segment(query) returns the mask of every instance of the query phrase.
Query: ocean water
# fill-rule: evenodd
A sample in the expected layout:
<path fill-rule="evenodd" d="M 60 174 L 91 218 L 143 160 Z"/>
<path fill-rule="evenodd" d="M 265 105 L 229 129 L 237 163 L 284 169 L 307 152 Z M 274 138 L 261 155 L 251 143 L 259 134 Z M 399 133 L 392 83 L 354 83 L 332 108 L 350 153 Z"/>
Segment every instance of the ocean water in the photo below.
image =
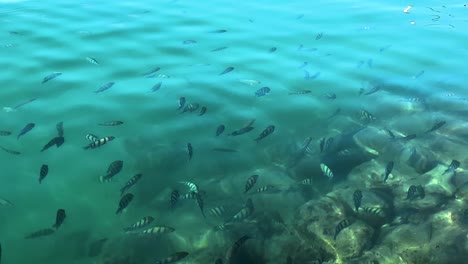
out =
<path fill-rule="evenodd" d="M 448 138 L 454 145 L 440 145 L 436 160 L 446 165 L 455 158 L 466 164 L 468 96 L 467 39 L 468 7 L 461 1 L 426 1 L 419 3 L 404 1 L 237 1 L 27 1 L 0 1 L 0 85 L 0 130 L 12 133 L 0 137 L 0 146 L 5 150 L 19 151 L 19 155 L 0 150 L 0 198 L 10 201 L 13 205 L 0 206 L 0 241 L 2 248 L 1 263 L 152 263 L 177 251 L 191 253 L 179 263 L 214 263 L 237 238 L 254 230 L 249 226 L 233 234 L 214 234 L 213 227 L 225 221 L 209 215 L 208 209 L 222 204 L 229 209 L 231 218 L 252 197 L 257 216 L 263 212 L 278 211 L 287 224 L 293 226 L 298 208 L 310 199 L 318 199 L 347 184 L 346 175 L 334 175 L 342 180 L 332 187 L 320 170 L 319 139 L 347 133 L 363 126 L 391 129 L 398 137 L 429 130 L 437 122 L 446 120 L 445 133 L 436 131 L 440 137 Z M 150 214 L 155 220 L 153 225 L 172 226 L 177 231 L 164 237 L 146 238 L 124 234 L 121 229 Z M 171 192 L 176 188 L 181 194 L 189 191 L 180 181 L 194 182 L 204 191 L 205 219 L 195 201 L 180 201 L 172 211 L 169 207 Z M 120 198 L 120 188 L 136 173 L 144 175 L 129 191 L 135 197 L 122 214 L 115 214 Z M 247 177 L 260 174 L 255 188 L 272 184 L 280 187 L 281 193 L 248 196 L 243 193 Z M 25 240 L 26 235 L 53 225 L 58 208 L 66 209 L 66 221 L 53 235 Z M 288 164 L 307 136 L 313 139 L 304 166 L 291 168 Z M 294 182 L 312 177 L 315 187 L 302 195 L 286 192 Z M 114 160 L 124 160 L 123 170 L 108 183 L 98 181 Z M 84 137 L 89 133 L 102 137 L 113 135 L 116 139 L 96 149 L 83 150 L 90 142 Z M 41 152 L 42 147 L 57 135 L 56 125 L 63 121 L 65 144 Z M 178 111 L 180 97 L 208 110 L 203 114 Z M 88 253 L 92 241 L 108 238 L 101 254 L 91 258 Z M 286 263 L 283 257 L 295 252 L 282 252 L 277 259 L 265 257 L 255 263 Z M 258 238 L 249 246 L 260 252 L 261 243 L 281 245 L 279 241 Z M 240 136 L 227 136 L 247 124 L 254 119 L 252 131 Z M 362 109 L 378 117 L 372 124 L 365 123 L 359 115 Z M 256 143 L 255 139 L 269 125 L 275 125 L 274 132 Z M 50 166 L 48 176 L 39 184 L 39 171 L 42 164 Z M 374 158 L 381 169 L 392 154 L 379 153 L 384 159 Z M 36 126 L 17 140 L 17 136 L 28 122 Z M 256 96 L 256 90 L 269 86 L 270 92 L 263 96 Z M 227 128 L 222 135 L 215 137 L 216 128 L 222 124 Z M 55 72 L 63 73 L 45 83 L 43 78 Z M 116 83 L 109 89 L 96 93 L 99 88 L 110 82 Z M 98 125 L 110 121 L 123 121 L 119 126 Z M 193 145 L 193 157 L 189 159 L 186 143 Z M 373 87 L 380 88 L 369 96 L 361 93 L 371 91 Z M 228 67 L 235 68 L 231 72 L 220 74 Z M 157 67 L 161 68 L 153 74 L 145 74 Z M 152 87 L 159 83 L 161 88 L 153 92 Z M 219 151 L 215 148 L 229 149 L 236 152 Z M 329 118 L 339 108 L 338 116 Z M 112 260 L 127 257 L 132 260 Z M 85 59 L 94 58 L 97 64 Z"/>

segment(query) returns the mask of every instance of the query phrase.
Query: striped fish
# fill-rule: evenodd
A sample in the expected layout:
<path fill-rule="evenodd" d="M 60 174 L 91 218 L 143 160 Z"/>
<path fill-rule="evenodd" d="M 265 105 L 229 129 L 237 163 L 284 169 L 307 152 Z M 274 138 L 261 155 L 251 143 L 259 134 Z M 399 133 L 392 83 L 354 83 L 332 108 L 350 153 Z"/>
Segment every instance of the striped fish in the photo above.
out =
<path fill-rule="evenodd" d="M 191 189 L 189 190 L 197 193 L 199 192 L 199 190 L 198 186 L 194 183 L 186 181 L 181 181 L 183 182 L 179 182 L 189 187 Z"/>
<path fill-rule="evenodd" d="M 349 220 L 347 219 L 343 219 L 345 220 L 340 221 L 335 228 L 334 240 L 336 240 L 337 235 L 345 228 L 351 225 L 353 223 Z"/>
<path fill-rule="evenodd" d="M 36 238 L 44 236 L 47 236 L 52 234 L 56 231 L 55 230 L 50 228 L 45 228 L 47 229 L 42 229 L 29 234 L 25 236 L 25 239 L 29 239 Z"/>
<path fill-rule="evenodd" d="M 121 125 L 125 122 L 121 121 L 109 121 L 107 122 L 106 122 L 98 124 L 98 125 L 105 126 L 116 126 Z"/>
<path fill-rule="evenodd" d="M 276 193 L 280 190 L 278 188 L 272 185 L 265 185 L 267 186 L 263 186 L 259 188 L 254 192 L 256 193 Z"/>
<path fill-rule="evenodd" d="M 170 233 L 175 231 L 175 229 L 171 227 L 165 226 L 156 226 L 158 227 L 153 227 L 149 229 L 144 230 L 138 233 L 143 234 L 154 234 L 156 235 Z"/>
<path fill-rule="evenodd" d="M 85 137 L 86 139 L 92 142 L 98 141 L 99 139 L 99 137 L 93 134 L 88 133 Z"/>
<path fill-rule="evenodd" d="M 367 111 L 363 109 L 363 110 L 360 111 L 360 118 L 362 119 L 371 120 L 375 120 L 376 118 L 376 117 Z"/>
<path fill-rule="evenodd" d="M 82 148 L 86 149 L 84 150 L 97 148 L 105 144 L 115 139 L 115 137 L 113 136 L 109 136 L 101 138 L 96 141 L 95 141 L 84 147 Z"/>
<path fill-rule="evenodd" d="M 124 193 L 124 192 L 131 188 L 134 185 L 141 179 L 142 175 L 141 173 L 134 175 L 133 177 L 129 179 L 125 185 L 120 189 L 121 193 L 121 197 Z"/>
<path fill-rule="evenodd" d="M 233 217 L 232 221 L 241 221 L 249 217 L 253 214 L 254 210 L 254 208 L 253 203 L 251 199 L 248 199 L 245 206 L 236 214 Z"/>
<path fill-rule="evenodd" d="M 47 175 L 49 170 L 48 167 L 48 166 L 49 165 L 43 164 L 40 169 L 39 182 L 40 184 L 43 180 Z"/>
<path fill-rule="evenodd" d="M 200 111 L 199 116 L 201 116 L 205 114 L 207 110 L 208 109 L 204 106 L 203 106 Z"/>
<path fill-rule="evenodd" d="M 146 216 L 144 217 L 132 225 L 123 229 L 127 232 L 131 231 L 135 231 L 134 230 L 142 228 L 150 224 L 154 221 L 154 218 L 150 216 Z"/>
<path fill-rule="evenodd" d="M 259 176 L 257 175 L 254 175 L 250 176 L 247 180 L 247 181 L 245 185 L 245 189 L 244 193 L 246 193 L 254 186 L 257 181 Z"/>
<path fill-rule="evenodd" d="M 182 114 L 183 113 L 188 112 L 193 112 L 197 110 L 199 108 L 199 104 L 197 103 L 191 104 L 193 103 L 188 103 L 190 104 L 187 104 L 183 110 Z"/>
<path fill-rule="evenodd" d="M 85 59 L 92 64 L 97 65 L 99 65 L 99 62 L 95 59 L 91 57 L 86 57 Z"/>
<path fill-rule="evenodd" d="M 300 181 L 299 184 L 307 185 L 311 185 L 312 184 L 312 180 L 311 178 L 307 178 L 305 179 Z"/>
<path fill-rule="evenodd" d="M 359 212 L 362 213 L 371 215 L 376 216 L 382 218 L 386 217 L 386 212 L 380 207 L 361 207 L 360 209 L 359 207 Z"/>
<path fill-rule="evenodd" d="M 128 193 L 124 195 L 119 202 L 118 209 L 117 207 L 116 214 L 120 214 L 130 203 L 133 200 L 134 196 L 134 195 L 130 193 Z"/>
<path fill-rule="evenodd" d="M 156 261 L 154 264 L 166 264 L 175 262 L 180 260 L 183 259 L 189 255 L 189 253 L 187 252 L 177 252 L 167 257 Z"/>
<path fill-rule="evenodd" d="M 273 133 L 275 130 L 275 126 L 273 125 L 269 125 L 268 127 L 264 129 L 261 133 L 255 140 L 257 143 L 262 139 Z"/>
<path fill-rule="evenodd" d="M 180 196 L 180 194 L 178 190 L 174 190 L 171 192 L 170 203 L 170 208 L 173 209 L 178 201 Z"/>
<path fill-rule="evenodd" d="M 328 166 L 322 163 L 321 162 L 320 167 L 324 175 L 331 179 L 332 177 L 333 179 L 334 175 Z"/>
<path fill-rule="evenodd" d="M 211 208 L 209 211 L 211 215 L 219 217 L 223 216 L 225 212 L 225 210 L 224 206 L 219 206 L 217 207 Z"/>
<path fill-rule="evenodd" d="M 113 177 L 121 171 L 123 166 L 123 161 L 121 160 L 115 160 L 117 161 L 113 161 L 108 167 L 107 172 L 106 170 L 106 175 L 102 176 L 99 178 L 100 182 L 110 182 L 112 177 Z"/>

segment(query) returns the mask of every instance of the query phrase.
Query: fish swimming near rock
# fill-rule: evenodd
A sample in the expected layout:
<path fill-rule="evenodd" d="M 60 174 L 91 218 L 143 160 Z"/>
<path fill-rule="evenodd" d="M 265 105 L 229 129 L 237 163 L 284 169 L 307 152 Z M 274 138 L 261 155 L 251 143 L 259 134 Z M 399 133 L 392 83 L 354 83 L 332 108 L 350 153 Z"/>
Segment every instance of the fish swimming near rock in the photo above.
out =
<path fill-rule="evenodd" d="M 442 127 L 446 124 L 446 121 L 441 121 L 439 122 L 438 122 L 431 127 L 432 128 L 428 130 L 424 133 L 429 133 L 437 130 Z"/>
<path fill-rule="evenodd" d="M 227 67 L 226 69 L 222 71 L 219 75 L 223 75 L 228 73 L 234 70 L 234 67 Z"/>
<path fill-rule="evenodd" d="M 181 251 L 182 252 L 177 252 L 167 257 L 156 261 L 154 264 L 166 264 L 176 262 L 183 259 L 189 255 L 189 254 L 190 253 Z"/>
<path fill-rule="evenodd" d="M 266 95 L 270 93 L 271 89 L 270 88 L 265 86 L 266 87 L 263 87 L 259 89 L 255 92 L 255 96 L 257 97 L 261 97 Z"/>
<path fill-rule="evenodd" d="M 127 191 L 141 179 L 142 175 L 141 173 L 138 173 L 128 180 L 126 184 L 120 189 L 121 193 L 121 197 Z"/>
<path fill-rule="evenodd" d="M 392 171 L 394 166 L 394 162 L 392 161 L 391 161 L 387 163 L 384 174 L 383 179 L 384 184 L 387 180 Z"/>
<path fill-rule="evenodd" d="M 39 183 L 43 183 L 42 182 L 48 174 L 49 169 L 48 166 L 49 165 L 43 164 L 40 169 L 39 182 Z"/>
<path fill-rule="evenodd" d="M 421 186 L 423 185 L 411 185 L 408 190 L 406 199 L 408 200 L 412 200 L 419 197 L 419 198 L 423 199 L 425 196 L 425 192 L 423 187 Z"/>
<path fill-rule="evenodd" d="M 254 208 L 253 201 L 249 198 L 246 203 L 244 207 L 237 213 L 233 216 L 232 221 L 235 222 L 243 221 L 244 220 L 252 215 L 254 211 Z"/>
<path fill-rule="evenodd" d="M 100 179 L 99 177 L 100 182 L 110 182 L 112 178 L 113 177 L 121 171 L 123 166 L 123 161 L 121 160 L 118 160 L 111 162 L 110 165 L 109 165 L 105 175 L 104 176 L 100 176 Z"/>
<path fill-rule="evenodd" d="M 114 140 L 116 138 L 113 136 L 106 136 L 108 137 L 104 137 L 97 140 L 82 148 L 86 150 L 89 149 L 94 149 L 102 146 L 108 143 L 109 142 Z"/>
<path fill-rule="evenodd" d="M 460 166 L 460 162 L 456 160 L 452 160 L 451 164 L 448 167 L 444 172 L 442 175 L 443 175 L 447 173 L 454 172 L 455 174 L 456 169 Z"/>
<path fill-rule="evenodd" d="M 189 186 L 190 191 L 196 192 L 197 193 L 199 192 L 199 188 L 198 187 L 195 183 L 186 181 L 183 181 L 179 183 L 186 185 L 188 188 Z"/>
<path fill-rule="evenodd" d="M 224 215 L 225 211 L 225 207 L 223 206 L 219 206 L 212 208 L 209 210 L 210 214 L 214 216 L 221 217 Z"/>
<path fill-rule="evenodd" d="M 124 209 L 128 207 L 129 203 L 130 204 L 134 197 L 134 195 L 130 193 L 127 193 L 120 199 L 118 207 L 116 211 L 116 214 L 120 214 Z"/>
<path fill-rule="evenodd" d="M 324 175 L 331 179 L 335 176 L 334 175 L 332 171 L 330 169 L 326 164 L 321 163 L 320 166 L 321 169 Z"/>
<path fill-rule="evenodd" d="M 44 151 L 55 145 L 57 148 L 61 146 L 64 142 L 64 137 L 60 136 L 56 137 L 55 137 L 52 139 L 46 144 L 45 144 L 41 150 L 42 153 Z"/>
<path fill-rule="evenodd" d="M 63 223 L 66 217 L 66 213 L 64 209 L 58 209 L 56 215 L 56 219 L 55 223 L 52 227 L 56 229 L 57 230 Z"/>
<path fill-rule="evenodd" d="M 353 195 L 353 199 L 356 212 L 357 212 L 360 206 L 361 206 L 362 199 L 363 195 L 362 197 L 362 191 L 360 190 L 356 190 Z"/>
<path fill-rule="evenodd" d="M 347 219 L 343 219 L 345 220 L 340 221 L 335 228 L 334 240 L 336 240 L 336 239 L 338 235 L 344 228 L 348 227 L 353 223 L 349 220 Z"/>
<path fill-rule="evenodd" d="M 217 137 L 223 133 L 225 129 L 225 126 L 221 124 L 221 125 L 218 126 L 216 130 L 216 134 L 215 132 L 216 137 Z"/>
<path fill-rule="evenodd" d="M 270 125 L 266 128 L 265 128 L 255 140 L 258 144 L 258 142 L 274 132 L 275 131 L 275 127 L 274 125 Z"/>
<path fill-rule="evenodd" d="M 49 228 L 45 228 L 47 229 L 42 229 L 26 235 L 25 238 L 26 239 L 30 239 L 42 237 L 44 236 L 48 236 L 54 233 L 55 231 L 56 230 Z"/>
<path fill-rule="evenodd" d="M 165 226 L 158 226 L 148 229 L 144 230 L 140 232 L 137 233 L 142 234 L 152 234 L 157 235 L 171 233 L 175 231 L 175 229 L 171 227 Z"/>
<path fill-rule="evenodd" d="M 97 125 L 104 126 L 118 126 L 124 124 L 124 122 L 122 121 L 118 121 L 118 120 L 116 121 L 110 121 L 102 123 L 100 123 Z"/>
<path fill-rule="evenodd" d="M 35 124 L 33 123 L 28 123 L 20 132 L 17 137 L 17 139 L 18 139 L 22 136 L 31 131 L 35 126 Z"/>
<path fill-rule="evenodd" d="M 245 235 L 236 240 L 235 242 L 229 249 L 227 252 L 225 257 L 226 263 L 233 263 L 234 256 L 235 257 L 238 253 L 240 248 L 247 240 L 253 238 L 247 235 Z"/>
<path fill-rule="evenodd" d="M 49 81 L 54 79 L 59 76 L 63 74 L 60 72 L 56 72 L 54 73 L 53 73 L 44 77 L 41 83 L 43 84 Z"/>
<path fill-rule="evenodd" d="M 147 226 L 153 222 L 154 220 L 155 219 L 151 216 L 145 216 L 132 225 L 128 227 L 124 228 L 124 231 L 129 232 L 129 231 L 133 231 Z"/>
<path fill-rule="evenodd" d="M 272 185 L 266 185 L 261 187 L 254 191 L 256 192 L 253 192 L 257 194 L 262 193 L 270 193 L 268 194 L 274 193 L 278 193 L 280 191 L 276 186 Z"/>
<path fill-rule="evenodd" d="M 98 94 L 96 93 L 101 93 L 113 87 L 115 83 L 116 82 L 109 82 L 103 85 L 95 91 L 94 92 L 94 93 Z"/>
<path fill-rule="evenodd" d="M 244 193 L 246 193 L 254 186 L 257 181 L 259 176 L 257 175 L 254 175 L 250 176 L 247 180 L 245 185 L 245 189 Z"/>

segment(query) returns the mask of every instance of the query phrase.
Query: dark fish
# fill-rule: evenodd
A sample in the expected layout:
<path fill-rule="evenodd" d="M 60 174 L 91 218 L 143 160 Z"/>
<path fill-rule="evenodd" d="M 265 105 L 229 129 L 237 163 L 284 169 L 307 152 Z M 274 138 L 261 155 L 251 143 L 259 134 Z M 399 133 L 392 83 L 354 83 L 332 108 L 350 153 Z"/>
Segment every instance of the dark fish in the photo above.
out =
<path fill-rule="evenodd" d="M 226 254 L 226 256 L 225 258 L 227 263 L 233 263 L 232 261 L 238 252 L 241 246 L 249 239 L 251 239 L 251 237 L 247 235 L 244 235 L 235 242 L 229 249 Z"/>
<path fill-rule="evenodd" d="M 311 90 L 301 90 L 303 91 L 291 92 L 290 91 L 289 95 L 298 95 L 307 94 L 311 93 Z"/>
<path fill-rule="evenodd" d="M 141 75 L 148 75 L 153 74 L 161 69 L 160 67 L 156 67 L 151 70 Z"/>
<path fill-rule="evenodd" d="M 133 177 L 129 179 L 125 185 L 120 189 L 121 193 L 121 196 L 129 189 L 134 185 L 141 179 L 142 175 L 141 173 L 134 175 Z"/>
<path fill-rule="evenodd" d="M 425 193 L 424 189 L 421 185 L 415 186 L 416 185 L 411 185 L 408 190 L 407 195 L 407 200 L 412 200 L 419 197 L 419 198 L 423 199 L 425 197 Z"/>
<path fill-rule="evenodd" d="M 47 236 L 53 234 L 55 231 L 53 229 L 49 228 L 45 229 L 42 229 L 29 234 L 25 236 L 25 239 L 29 239 L 36 238 L 44 236 Z"/>
<path fill-rule="evenodd" d="M 180 97 L 179 100 L 179 105 L 178 110 L 182 109 L 184 106 L 186 102 L 186 101 L 185 97 Z"/>
<path fill-rule="evenodd" d="M 150 216 L 146 216 L 144 217 L 129 227 L 124 228 L 124 231 L 133 231 L 137 229 L 143 228 L 143 227 L 147 226 L 153 222 L 154 218 Z"/>
<path fill-rule="evenodd" d="M 249 132 L 254 129 L 254 127 L 248 126 L 249 127 L 244 127 L 240 129 L 235 131 L 228 135 L 235 136 L 236 136 L 244 134 Z"/>
<path fill-rule="evenodd" d="M 100 139 L 99 138 L 99 137 L 93 134 L 88 133 L 85 137 L 86 139 L 92 142 L 94 142 Z"/>
<path fill-rule="evenodd" d="M 245 189 L 244 193 L 246 193 L 254 186 L 257 181 L 259 176 L 257 175 L 254 175 L 250 176 L 247 180 L 245 185 Z"/>
<path fill-rule="evenodd" d="M 228 67 L 218 75 L 222 75 L 230 72 L 234 70 L 234 67 Z"/>
<path fill-rule="evenodd" d="M 173 209 L 177 203 L 179 199 L 180 195 L 179 191 L 178 190 L 174 190 L 171 192 L 170 203 L 170 208 Z"/>
<path fill-rule="evenodd" d="M 123 124 L 125 122 L 121 121 L 109 121 L 107 122 L 106 122 L 98 124 L 98 125 L 105 126 L 118 126 Z"/>
<path fill-rule="evenodd" d="M 422 70 L 420 72 L 413 76 L 413 79 L 417 79 L 422 76 L 425 72 L 426 71 Z"/>
<path fill-rule="evenodd" d="M 116 214 L 120 214 L 130 203 L 133 200 L 134 196 L 133 194 L 129 193 L 128 193 L 124 195 L 119 202 L 118 209 L 116 210 Z"/>
<path fill-rule="evenodd" d="M 362 193 L 360 190 L 356 190 L 353 195 L 354 204 L 356 212 L 357 212 L 359 208 L 361 206 L 362 196 L 363 198 Z"/>
<path fill-rule="evenodd" d="M 274 125 L 270 125 L 266 128 L 265 128 L 255 140 L 257 143 L 262 139 L 273 133 L 275 131 L 275 127 Z"/>
<path fill-rule="evenodd" d="M 106 238 L 102 238 L 104 239 L 95 240 L 97 241 L 92 242 L 89 248 L 88 255 L 88 257 L 95 257 L 99 256 L 102 251 L 102 249 L 105 243 L 108 239 Z"/>
<path fill-rule="evenodd" d="M 90 57 L 86 57 L 86 60 L 92 64 L 97 65 L 99 65 L 99 62 L 94 58 Z"/>
<path fill-rule="evenodd" d="M 42 84 L 47 82 L 53 79 L 54 79 L 62 74 L 61 72 L 57 72 L 50 74 L 43 78 L 42 83 Z"/>
<path fill-rule="evenodd" d="M 406 136 L 400 137 L 398 139 L 405 141 L 411 140 L 417 137 L 417 135 L 415 134 L 411 134 Z"/>
<path fill-rule="evenodd" d="M 376 85 L 377 86 L 372 87 L 372 89 L 367 92 L 363 93 L 363 95 L 370 95 L 379 91 L 380 90 L 380 86 Z"/>
<path fill-rule="evenodd" d="M 446 121 L 440 121 L 433 125 L 433 127 L 424 133 L 429 133 L 434 131 L 440 128 L 446 124 Z"/>
<path fill-rule="evenodd" d="M 317 34 L 315 39 L 318 40 L 322 38 L 323 34 L 322 32 L 321 32 Z"/>
<path fill-rule="evenodd" d="M 202 215 L 206 218 L 206 216 L 204 212 L 204 201 L 202 195 L 200 193 L 196 193 L 194 194 L 198 205 L 201 211 Z"/>
<path fill-rule="evenodd" d="M 266 95 L 272 90 L 268 87 L 263 87 L 259 89 L 255 92 L 255 96 L 257 97 L 261 97 Z"/>
<path fill-rule="evenodd" d="M 85 150 L 90 149 L 98 148 L 99 147 L 115 139 L 115 137 L 113 136 L 106 136 L 108 137 L 101 138 L 96 141 L 95 141 L 91 143 L 87 146 L 83 147 Z"/>
<path fill-rule="evenodd" d="M 390 129 L 384 128 L 384 129 L 390 137 L 390 138 L 395 139 L 396 138 L 394 134 Z"/>
<path fill-rule="evenodd" d="M 385 183 L 388 178 L 388 177 L 391 173 L 393 169 L 394 163 L 395 162 L 391 161 L 386 165 L 386 169 L 385 170 L 383 182 Z"/>
<path fill-rule="evenodd" d="M 444 173 L 455 172 L 456 169 L 460 166 L 460 162 L 456 160 L 452 160 L 451 164 L 449 166 L 444 172 L 442 175 L 446 174 Z"/>
<path fill-rule="evenodd" d="M 278 49 L 275 47 L 273 47 L 269 49 L 269 53 L 272 53 L 276 51 Z"/>
<path fill-rule="evenodd" d="M 167 257 L 156 261 L 154 264 L 166 264 L 175 262 L 180 260 L 183 259 L 189 255 L 189 253 L 187 252 L 177 252 Z"/>
<path fill-rule="evenodd" d="M 215 52 L 223 50 L 229 48 L 224 46 L 223 47 L 219 47 L 211 50 L 211 52 Z"/>
<path fill-rule="evenodd" d="M 21 153 L 21 152 L 5 148 L 1 146 L 0 147 L 1 149 L 6 152 L 13 155 L 20 155 Z"/>
<path fill-rule="evenodd" d="M 376 117 L 367 111 L 365 110 L 361 110 L 360 113 L 361 119 L 371 120 L 375 120 L 376 118 Z"/>
<path fill-rule="evenodd" d="M 227 32 L 227 30 L 221 29 L 219 30 L 215 30 L 209 32 L 211 33 L 223 33 Z"/>
<path fill-rule="evenodd" d="M 221 124 L 221 125 L 218 126 L 216 130 L 216 137 L 220 135 L 224 132 L 225 128 L 225 126 Z"/>
<path fill-rule="evenodd" d="M 272 185 L 266 185 L 261 187 L 256 190 L 255 189 L 255 193 L 275 193 L 279 192 L 279 189 L 276 187 Z"/>
<path fill-rule="evenodd" d="M 58 137 L 63 137 L 64 135 L 63 122 L 60 122 L 56 124 L 57 134 L 58 132 Z"/>
<path fill-rule="evenodd" d="M 113 177 L 121 171 L 123 166 L 123 161 L 121 160 L 117 160 L 115 161 L 114 161 L 109 165 L 105 175 L 100 177 L 100 182 L 109 182 L 111 179 Z"/>
<path fill-rule="evenodd" d="M 162 86 L 162 82 L 159 82 L 155 84 L 151 89 L 152 92 L 154 92 L 158 91 L 161 87 Z"/>
<path fill-rule="evenodd" d="M 48 165 L 44 164 L 43 164 L 40 169 L 39 183 L 41 183 L 43 179 L 47 176 L 49 169 L 48 170 Z"/>
<path fill-rule="evenodd" d="M 192 143 L 187 143 L 187 151 L 189 156 L 189 160 L 191 160 L 193 155 L 193 148 L 191 144 Z"/>
<path fill-rule="evenodd" d="M 56 221 L 54 225 L 52 227 L 56 229 L 57 230 L 63 223 L 66 217 L 66 214 L 64 209 L 58 209 L 56 215 Z"/>
<path fill-rule="evenodd" d="M 351 225 L 352 224 L 350 220 L 346 219 L 345 219 L 341 221 L 340 221 L 335 228 L 334 240 L 336 240 L 337 235 L 345 228 Z"/>
<path fill-rule="evenodd" d="M 188 103 L 190 104 L 187 104 L 183 110 L 183 113 L 188 112 L 192 112 L 196 111 L 199 107 L 199 104 L 197 103 L 191 104 L 193 103 Z"/>
<path fill-rule="evenodd" d="M 20 132 L 17 137 L 18 140 L 19 138 L 27 133 L 32 130 L 35 126 L 35 124 L 33 123 L 28 123 Z"/>
<path fill-rule="evenodd" d="M 60 137 L 55 137 L 52 139 L 45 145 L 43 147 L 41 150 L 41 152 L 42 152 L 55 145 L 56 147 L 60 147 L 64 142 L 64 137 L 58 136 Z"/>
<path fill-rule="evenodd" d="M 12 134 L 10 131 L 7 131 L 3 130 L 1 131 L 0 132 L 0 136 L 8 136 Z"/>
<path fill-rule="evenodd" d="M 103 92 L 111 88 L 115 83 L 114 82 L 110 82 L 108 83 L 107 83 L 101 86 L 98 90 L 94 91 L 94 93 L 97 93 L 95 94 Z"/>
<path fill-rule="evenodd" d="M 320 152 L 321 154 L 324 150 L 326 140 L 325 138 L 321 138 L 319 142 L 319 146 Z"/>
<path fill-rule="evenodd" d="M 205 114 L 207 110 L 208 109 L 204 106 L 203 106 L 200 111 L 199 116 L 201 116 Z"/>
<path fill-rule="evenodd" d="M 195 44 L 198 42 L 194 40 L 185 40 L 184 39 L 183 44 Z"/>

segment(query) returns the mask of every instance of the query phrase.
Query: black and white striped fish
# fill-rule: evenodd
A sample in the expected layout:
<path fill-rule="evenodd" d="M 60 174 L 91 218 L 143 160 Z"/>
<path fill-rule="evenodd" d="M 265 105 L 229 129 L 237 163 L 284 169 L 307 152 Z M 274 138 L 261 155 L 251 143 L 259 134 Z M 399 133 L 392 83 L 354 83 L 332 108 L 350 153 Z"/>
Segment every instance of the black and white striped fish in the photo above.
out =
<path fill-rule="evenodd" d="M 334 240 L 336 240 L 337 236 L 344 228 L 348 227 L 353 223 L 349 220 L 347 219 L 343 219 L 345 220 L 340 221 L 335 228 Z"/>
<path fill-rule="evenodd" d="M 254 175 L 250 176 L 247 180 L 245 185 L 245 189 L 244 193 L 246 193 L 254 186 L 257 181 L 259 176 L 257 175 Z"/>
<path fill-rule="evenodd" d="M 374 120 L 377 118 L 374 115 L 367 111 L 363 109 L 360 111 L 360 115 L 361 119 L 370 120 L 368 121 L 372 120 Z"/>
<path fill-rule="evenodd" d="M 134 197 L 134 195 L 130 193 L 127 193 L 120 199 L 118 207 L 116 211 L 116 214 L 119 214 L 130 204 Z"/>
<path fill-rule="evenodd" d="M 100 139 L 99 138 L 99 137 L 93 134 L 88 133 L 85 137 L 86 139 L 92 142 L 94 142 Z"/>
<path fill-rule="evenodd" d="M 171 192 L 170 201 L 170 208 L 173 209 L 179 200 L 180 194 L 178 190 L 174 190 Z"/>
<path fill-rule="evenodd" d="M 39 183 L 43 183 L 42 182 L 44 179 L 48 174 L 49 168 L 47 164 L 43 164 L 40 169 L 39 182 Z"/>
<path fill-rule="evenodd" d="M 152 223 L 154 219 L 152 216 L 145 216 L 132 225 L 123 229 L 127 232 L 132 231 L 145 227 Z"/>
<path fill-rule="evenodd" d="M 99 65 L 99 62 L 94 58 L 90 57 L 86 57 L 85 59 L 92 64 L 97 65 Z"/>
<path fill-rule="evenodd" d="M 146 229 L 137 233 L 144 234 L 152 234 L 157 235 L 169 233 L 174 232 L 175 230 L 174 228 L 166 226 L 157 226 L 149 229 Z"/>
<path fill-rule="evenodd" d="M 320 167 L 324 175 L 331 179 L 332 177 L 333 179 L 334 175 L 333 173 L 328 166 L 322 163 L 321 162 Z"/>
<path fill-rule="evenodd" d="M 66 217 L 66 214 L 64 209 L 58 209 L 56 215 L 56 219 L 55 223 L 52 227 L 56 229 L 58 229 L 63 223 Z"/>
<path fill-rule="evenodd" d="M 84 147 L 82 148 L 86 149 L 84 150 L 97 148 L 105 144 L 115 139 L 115 137 L 113 136 L 109 136 L 101 138 L 96 141 L 95 141 Z"/>
<path fill-rule="evenodd" d="M 100 182 L 110 182 L 112 178 L 113 177 L 121 171 L 123 166 L 123 161 L 121 160 L 117 160 L 115 161 L 114 161 L 109 165 L 105 175 L 99 178 Z"/>
<path fill-rule="evenodd" d="M 354 194 L 353 195 L 353 199 L 356 212 L 357 212 L 360 206 L 361 206 L 362 199 L 363 195 L 362 197 L 362 191 L 358 190 L 355 190 Z"/>
<path fill-rule="evenodd" d="M 241 221 L 249 217 L 253 214 L 254 210 L 254 206 L 252 200 L 250 199 L 248 199 L 244 207 L 237 213 L 233 216 L 232 221 L 235 222 Z"/>
<path fill-rule="evenodd" d="M 197 192 L 198 194 L 199 190 L 198 186 L 194 183 L 186 181 L 181 181 L 180 183 L 185 185 L 189 187 L 190 189 L 190 191 Z"/>
<path fill-rule="evenodd" d="M 126 184 L 120 189 L 121 193 L 121 196 L 129 189 L 134 185 L 141 179 L 142 175 L 141 173 L 138 173 L 128 180 Z"/>
<path fill-rule="evenodd" d="M 211 215 L 219 217 L 223 216 L 225 212 L 225 210 L 224 206 L 216 206 L 218 207 L 211 208 L 209 211 Z"/>

